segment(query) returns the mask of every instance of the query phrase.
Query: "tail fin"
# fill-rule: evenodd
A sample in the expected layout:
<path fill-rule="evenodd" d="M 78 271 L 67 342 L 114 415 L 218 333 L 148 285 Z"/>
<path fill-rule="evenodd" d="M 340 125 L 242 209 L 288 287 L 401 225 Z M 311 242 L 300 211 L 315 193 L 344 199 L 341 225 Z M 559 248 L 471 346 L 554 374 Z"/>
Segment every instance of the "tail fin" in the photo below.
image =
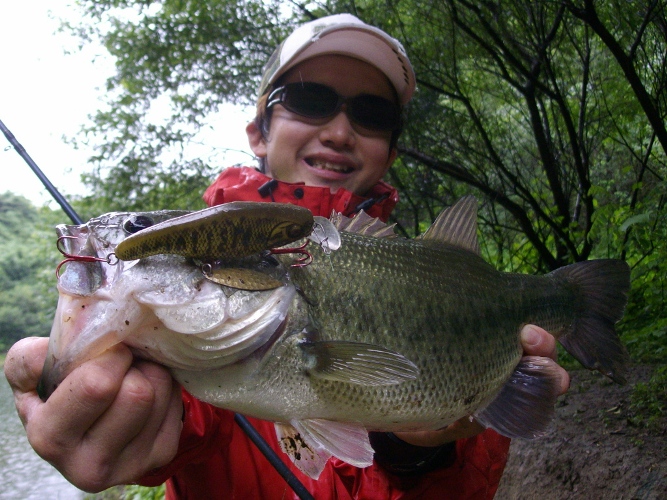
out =
<path fill-rule="evenodd" d="M 563 332 L 558 339 L 567 351 L 589 369 L 596 369 L 618 383 L 624 384 L 626 380 L 624 374 L 629 357 L 615 330 L 615 323 L 622 318 L 627 301 L 630 287 L 630 268 L 623 260 L 596 260 L 578 263 L 555 270 L 550 275 L 566 282 L 575 296 L 575 319 L 568 329 Z"/>

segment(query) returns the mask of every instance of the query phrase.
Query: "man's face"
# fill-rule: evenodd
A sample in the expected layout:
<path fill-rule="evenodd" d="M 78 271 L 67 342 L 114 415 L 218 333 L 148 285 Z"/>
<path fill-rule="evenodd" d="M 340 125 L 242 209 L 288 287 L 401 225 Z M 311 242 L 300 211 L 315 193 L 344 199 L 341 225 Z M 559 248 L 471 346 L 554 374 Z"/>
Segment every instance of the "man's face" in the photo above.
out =
<path fill-rule="evenodd" d="M 365 129 L 350 121 L 347 115 L 342 111 L 332 117 L 317 119 L 307 118 L 288 111 L 281 104 L 273 105 L 268 137 L 263 138 L 253 123 L 247 127 L 251 148 L 257 157 L 266 159 L 268 175 L 284 182 L 303 182 L 307 185 L 329 187 L 332 193 L 342 187 L 362 196 L 381 179 L 395 158 L 396 149 L 389 150 L 391 132 Z M 291 69 L 282 79 L 282 84 L 297 82 L 311 82 L 323 84 L 333 89 L 343 97 L 352 97 L 361 94 L 377 95 L 395 102 L 395 94 L 386 76 L 374 67 L 357 59 L 335 55 L 326 55 L 307 60 Z"/>

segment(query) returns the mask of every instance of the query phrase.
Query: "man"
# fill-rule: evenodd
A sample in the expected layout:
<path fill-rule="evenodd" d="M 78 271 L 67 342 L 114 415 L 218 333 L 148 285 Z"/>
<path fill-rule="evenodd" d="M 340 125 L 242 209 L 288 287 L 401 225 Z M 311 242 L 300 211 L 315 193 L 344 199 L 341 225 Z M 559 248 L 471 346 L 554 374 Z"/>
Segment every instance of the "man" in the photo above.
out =
<path fill-rule="evenodd" d="M 385 220 L 398 200 L 395 190 L 381 180 L 396 157 L 396 141 L 401 128 L 401 109 L 410 99 L 416 85 L 412 68 L 400 44 L 385 33 L 347 14 L 321 19 L 300 27 L 281 44 L 267 66 L 260 89 L 257 118 L 246 127 L 250 145 L 265 172 L 245 167 L 226 169 L 203 196 L 209 205 L 238 200 L 287 202 L 305 206 L 316 215 L 328 216 L 333 209 L 351 216 L 361 208 Z M 200 402 L 183 392 L 161 366 L 135 359 L 122 344 L 73 371 L 44 404 L 35 392 L 46 351 L 45 338 L 19 341 L 8 354 L 4 371 L 14 390 L 17 407 L 33 448 L 81 489 L 92 491 L 123 483 L 159 484 L 168 479 L 167 498 L 291 498 L 293 493 L 234 423 L 232 413 Z M 374 433 L 370 436 L 377 455 L 373 465 L 362 470 L 332 458 L 317 482 L 295 472 L 316 498 L 490 498 L 495 494 L 506 459 L 509 440 L 465 418 L 439 431 L 394 434 Z M 555 357 L 555 339 L 537 327 L 526 327 L 521 334 L 526 354 Z M 272 448 L 278 449 L 272 423 L 250 419 Z M 562 393 L 566 390 L 570 379 L 562 369 Z"/>

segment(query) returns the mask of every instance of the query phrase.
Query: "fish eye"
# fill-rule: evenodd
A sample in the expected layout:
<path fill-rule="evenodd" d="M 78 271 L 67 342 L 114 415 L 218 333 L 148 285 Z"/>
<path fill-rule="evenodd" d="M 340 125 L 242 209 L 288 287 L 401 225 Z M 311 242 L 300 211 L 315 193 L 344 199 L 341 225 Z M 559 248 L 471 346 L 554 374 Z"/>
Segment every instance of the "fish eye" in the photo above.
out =
<path fill-rule="evenodd" d="M 127 233 L 132 234 L 136 233 L 142 230 L 152 226 L 154 222 L 150 217 L 143 215 L 131 215 L 123 224 L 123 228 Z"/>

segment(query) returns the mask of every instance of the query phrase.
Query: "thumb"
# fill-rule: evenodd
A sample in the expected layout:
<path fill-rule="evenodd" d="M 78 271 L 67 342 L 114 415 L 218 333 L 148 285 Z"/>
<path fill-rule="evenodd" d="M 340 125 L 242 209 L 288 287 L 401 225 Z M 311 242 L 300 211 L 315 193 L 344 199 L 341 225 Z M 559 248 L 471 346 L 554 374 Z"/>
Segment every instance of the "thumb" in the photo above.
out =
<path fill-rule="evenodd" d="M 14 392 L 26 392 L 35 391 L 37 386 L 38 381 L 41 375 L 47 351 L 49 338 L 40 337 L 29 337 L 21 340 L 14 344 L 8 352 L 5 360 L 4 369 L 5 375 L 9 384 Z"/>

